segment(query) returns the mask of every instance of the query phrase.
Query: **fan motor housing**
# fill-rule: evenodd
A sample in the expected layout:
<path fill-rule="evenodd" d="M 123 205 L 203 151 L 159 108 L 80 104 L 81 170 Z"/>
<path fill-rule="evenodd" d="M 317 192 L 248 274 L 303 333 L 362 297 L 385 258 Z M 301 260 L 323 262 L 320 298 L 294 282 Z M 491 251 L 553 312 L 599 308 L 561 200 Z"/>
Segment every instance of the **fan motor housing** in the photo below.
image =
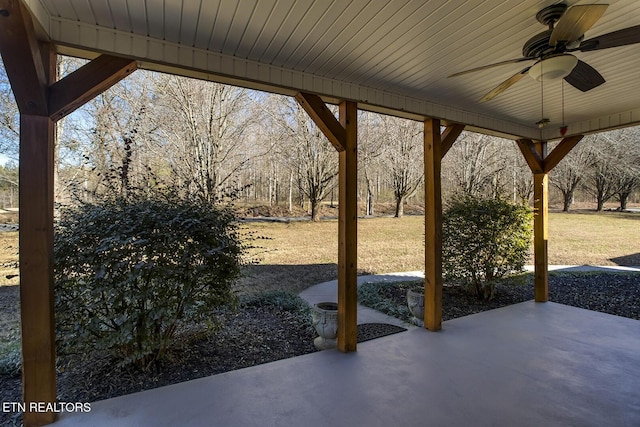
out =
<path fill-rule="evenodd" d="M 554 49 L 550 46 L 549 41 L 553 30 L 549 29 L 536 35 L 531 38 L 524 44 L 522 53 L 524 57 L 531 58 L 539 58 L 544 54 L 548 53 Z"/>

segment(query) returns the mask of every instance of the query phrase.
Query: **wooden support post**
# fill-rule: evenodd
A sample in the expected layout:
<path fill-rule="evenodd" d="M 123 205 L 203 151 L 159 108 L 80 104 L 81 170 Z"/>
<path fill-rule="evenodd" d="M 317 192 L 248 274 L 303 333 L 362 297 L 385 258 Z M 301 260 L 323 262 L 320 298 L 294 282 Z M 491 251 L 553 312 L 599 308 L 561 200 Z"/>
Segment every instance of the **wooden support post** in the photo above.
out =
<path fill-rule="evenodd" d="M 344 352 L 356 351 L 357 341 L 357 103 L 345 101 L 339 105 L 339 115 L 340 123 L 346 132 L 343 143 L 345 149 L 339 152 L 339 251 L 338 274 L 338 349 Z"/>
<path fill-rule="evenodd" d="M 440 121 L 436 119 L 427 119 L 424 123 L 424 160 L 425 182 L 425 304 L 424 324 L 426 328 L 432 331 L 440 330 L 442 321 L 442 205 L 441 196 L 441 144 Z"/>
<path fill-rule="evenodd" d="M 548 174 L 544 172 L 534 173 L 534 261 L 535 271 L 534 286 L 535 302 L 548 302 L 548 194 Z M 537 154 L 543 159 L 546 157 L 547 143 L 543 141 L 535 144 Z"/>
<path fill-rule="evenodd" d="M 533 140 L 523 139 L 516 141 L 534 176 L 534 232 L 535 302 L 548 302 L 548 292 L 549 288 L 548 277 L 548 174 L 571 150 L 583 137 L 583 135 L 576 135 L 563 139 L 554 149 L 551 153 L 547 155 L 547 141 L 533 143 Z"/>
<path fill-rule="evenodd" d="M 324 103 L 317 95 L 305 93 L 297 93 L 296 99 L 339 153 L 339 220 L 338 275 L 338 335 L 337 339 L 338 349 L 344 352 L 356 351 L 357 343 L 357 102 L 343 101 L 339 107 L 339 122 Z"/>
<path fill-rule="evenodd" d="M 20 113 L 20 158 L 19 183 L 20 231 L 19 235 L 20 301 L 21 306 L 23 399 L 29 410 L 31 402 L 52 403 L 56 400 L 55 344 L 53 254 L 54 160 L 54 147 L 55 143 L 54 122 L 119 81 L 136 68 L 136 61 L 107 56 L 99 57 L 59 82 L 55 82 L 56 54 L 52 46 L 37 40 L 31 14 L 21 0 L 0 0 L 0 52 Z M 28 427 L 45 425 L 55 421 L 55 412 L 33 412 L 28 410 L 23 416 L 23 424 Z"/>
<path fill-rule="evenodd" d="M 56 402 L 55 343 L 53 260 L 53 224 L 54 172 L 53 168 L 54 144 L 54 123 L 49 117 L 21 115 L 20 126 L 19 216 L 20 228 L 19 239 L 20 291 L 22 342 L 23 399 L 29 409 L 29 402 Z M 34 412 L 26 411 L 24 415 L 23 422 L 25 426 L 39 426 L 55 421 L 55 412 Z"/>

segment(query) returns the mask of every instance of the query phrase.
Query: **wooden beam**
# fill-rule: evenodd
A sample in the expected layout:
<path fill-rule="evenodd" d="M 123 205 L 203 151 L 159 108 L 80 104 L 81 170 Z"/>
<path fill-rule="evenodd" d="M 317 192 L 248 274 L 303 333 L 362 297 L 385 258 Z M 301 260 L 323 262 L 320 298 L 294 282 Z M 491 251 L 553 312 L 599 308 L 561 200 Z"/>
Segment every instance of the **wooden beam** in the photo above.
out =
<path fill-rule="evenodd" d="M 535 269 L 534 284 L 534 293 L 536 302 L 548 302 L 548 290 L 549 286 L 548 281 L 548 173 L 534 173 L 534 265 Z M 540 142 L 535 144 L 536 151 L 540 157 L 545 158 L 547 142 Z"/>
<path fill-rule="evenodd" d="M 523 139 L 516 141 L 534 175 L 534 263 L 535 271 L 534 284 L 535 302 L 548 302 L 548 291 L 549 287 L 548 278 L 548 174 L 571 150 L 584 136 L 581 135 L 564 138 L 548 156 L 547 153 L 547 145 L 545 141 L 535 143 L 531 140 Z"/>
<path fill-rule="evenodd" d="M 459 124 L 452 124 L 454 125 L 447 126 L 441 136 L 441 153 L 442 159 L 446 155 L 462 132 L 466 126 Z"/>
<path fill-rule="evenodd" d="M 28 427 L 45 425 L 55 421 L 55 412 L 30 412 L 30 403 L 52 403 L 56 401 L 55 341 L 53 261 L 54 152 L 55 140 L 54 122 L 114 84 L 135 69 L 135 61 L 106 56 L 98 58 L 58 83 L 55 82 L 56 54 L 51 44 L 37 42 L 32 17 L 21 0 L 0 0 L 0 52 L 20 113 L 19 183 L 20 225 L 19 246 L 20 292 L 22 342 L 22 390 L 27 409 L 23 417 L 23 424 Z"/>
<path fill-rule="evenodd" d="M 138 68 L 135 60 L 106 55 L 101 55 L 51 86 L 49 90 L 49 113 L 53 120 L 57 121 L 114 85 Z"/>
<path fill-rule="evenodd" d="M 19 242 L 20 292 L 22 341 L 23 399 L 29 409 L 29 402 L 56 402 L 55 341 L 53 259 L 53 183 L 54 123 L 49 117 L 26 115 L 22 114 L 20 122 L 19 221 L 20 225 Z M 39 426 L 55 421 L 55 412 L 24 412 L 23 422 L 25 426 Z"/>
<path fill-rule="evenodd" d="M 529 139 L 521 139 L 516 141 L 517 144 L 525 159 L 531 170 L 534 174 L 543 173 L 544 171 L 543 157 L 536 151 L 536 147 L 533 141 Z"/>
<path fill-rule="evenodd" d="M 20 114 L 20 168 L 19 186 L 20 224 L 19 243 L 20 293 L 22 340 L 22 389 L 24 402 L 40 402 L 51 403 L 56 401 L 55 340 L 53 263 L 53 228 L 55 124 L 49 117 Z M 41 44 L 39 48 L 43 73 L 48 83 L 55 80 L 57 56 L 51 44 Z M 40 426 L 53 422 L 57 415 L 52 412 L 36 412 L 26 411 L 23 416 L 23 425 L 28 426 Z"/>
<path fill-rule="evenodd" d="M 339 250 L 338 273 L 338 349 L 344 352 L 356 351 L 357 339 L 357 103 L 345 101 L 339 107 L 340 126 L 345 130 L 344 150 L 339 151 Z"/>
<path fill-rule="evenodd" d="M 346 149 L 344 142 L 346 138 L 346 130 L 335 117 L 323 101 L 317 95 L 300 92 L 296 94 L 295 98 L 337 150 L 340 152 Z"/>
<path fill-rule="evenodd" d="M 570 137 L 564 138 L 549 154 L 544 160 L 544 172 L 549 173 L 578 143 L 583 137 L 583 135 L 576 135 Z"/>
<path fill-rule="evenodd" d="M 440 330 L 442 321 L 442 205 L 441 194 L 441 161 L 442 157 L 441 146 L 440 121 L 436 119 L 427 119 L 424 123 L 424 161 L 425 183 L 425 310 L 424 326 L 431 331 Z"/>
<path fill-rule="evenodd" d="M 5 69 L 13 90 L 17 105 L 21 114 L 48 116 L 48 109 L 46 92 L 49 82 L 45 73 L 41 55 L 31 16 L 21 0 L 0 0 L 0 52 L 4 61 Z"/>
<path fill-rule="evenodd" d="M 338 349 L 344 352 L 356 351 L 357 343 L 357 103 L 344 101 L 339 105 L 339 122 L 318 96 L 306 93 L 298 93 L 295 98 L 333 145 L 339 153 L 339 229 L 338 262 L 338 335 L 337 339 Z"/>

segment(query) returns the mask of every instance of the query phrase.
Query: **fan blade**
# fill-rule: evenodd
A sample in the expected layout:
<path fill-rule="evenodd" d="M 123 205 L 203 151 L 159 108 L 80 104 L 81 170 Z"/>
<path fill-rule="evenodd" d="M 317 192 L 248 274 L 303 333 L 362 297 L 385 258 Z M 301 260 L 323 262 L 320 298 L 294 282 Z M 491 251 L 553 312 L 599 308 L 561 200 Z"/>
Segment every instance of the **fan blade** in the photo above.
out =
<path fill-rule="evenodd" d="M 549 42 L 550 46 L 555 46 L 560 41 L 570 42 L 578 40 L 588 30 L 597 22 L 604 13 L 608 6 L 605 4 L 592 4 L 590 5 L 577 5 L 569 8 L 565 13 L 558 21 L 552 32 Z"/>
<path fill-rule="evenodd" d="M 470 73 L 487 69 L 503 65 L 515 63 L 531 60 L 535 60 L 537 58 L 529 58 L 524 57 L 520 58 L 514 59 L 495 63 L 475 68 L 456 73 L 448 76 L 448 78 L 454 77 Z"/>
<path fill-rule="evenodd" d="M 569 75 L 564 78 L 571 85 L 584 92 L 588 91 L 604 83 L 605 81 L 601 74 L 592 67 L 579 59 L 578 63 Z"/>
<path fill-rule="evenodd" d="M 531 67 L 527 67 L 503 82 L 485 95 L 481 98 L 479 102 L 485 102 L 490 100 L 494 98 L 516 83 L 525 76 Z"/>
<path fill-rule="evenodd" d="M 640 25 L 630 27 L 602 35 L 582 42 L 579 47 L 578 50 L 585 52 L 587 51 L 598 50 L 640 43 Z"/>

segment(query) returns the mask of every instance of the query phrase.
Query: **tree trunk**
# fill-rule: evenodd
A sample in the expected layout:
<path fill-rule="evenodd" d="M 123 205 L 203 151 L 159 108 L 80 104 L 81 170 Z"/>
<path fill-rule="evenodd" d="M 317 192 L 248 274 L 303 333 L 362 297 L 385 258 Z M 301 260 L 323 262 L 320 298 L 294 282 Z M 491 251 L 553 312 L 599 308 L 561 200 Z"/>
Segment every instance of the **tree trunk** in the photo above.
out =
<path fill-rule="evenodd" d="M 368 216 L 373 216 L 374 214 L 374 199 L 373 188 L 371 180 L 367 178 L 365 181 L 366 181 L 366 189 L 367 193 L 366 194 L 366 206 L 365 208 L 367 217 Z"/>
<path fill-rule="evenodd" d="M 318 201 L 314 200 L 310 200 L 311 208 L 311 219 L 313 222 L 317 222 L 320 220 L 319 211 L 319 205 Z"/>
<path fill-rule="evenodd" d="M 290 213 L 292 212 L 293 202 L 293 171 L 290 172 L 289 180 L 289 184 L 288 201 L 288 208 Z"/>
<path fill-rule="evenodd" d="M 623 211 L 627 209 L 628 196 L 629 198 L 630 193 L 625 192 L 621 192 L 620 194 L 619 192 L 620 210 Z"/>
<path fill-rule="evenodd" d="M 572 190 L 568 190 L 570 191 L 563 192 L 563 212 L 569 212 L 571 206 L 574 200 L 574 191 Z"/>
<path fill-rule="evenodd" d="M 396 202 L 395 217 L 398 218 L 402 217 L 404 214 L 404 204 L 405 198 L 403 197 L 398 197 L 400 198 L 396 198 Z"/>
<path fill-rule="evenodd" d="M 597 199 L 597 206 L 596 210 L 597 212 L 601 212 L 603 209 L 604 202 L 604 198 L 600 196 L 598 196 Z"/>

